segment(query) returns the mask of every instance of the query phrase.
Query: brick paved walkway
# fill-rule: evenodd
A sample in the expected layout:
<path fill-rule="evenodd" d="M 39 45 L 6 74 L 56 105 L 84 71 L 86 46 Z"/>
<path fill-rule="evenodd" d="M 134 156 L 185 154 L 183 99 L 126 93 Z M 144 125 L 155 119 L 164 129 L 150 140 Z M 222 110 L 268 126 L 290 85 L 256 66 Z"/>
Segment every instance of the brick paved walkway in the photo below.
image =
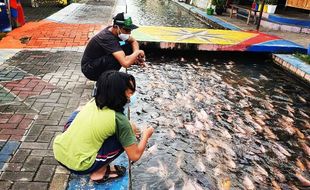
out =
<path fill-rule="evenodd" d="M 11 32 L 4 38 L 0 42 L 0 48 L 37 48 L 60 47 L 66 47 L 85 46 L 90 37 L 99 31 L 102 25 L 94 24 L 68 24 L 58 23 L 47 21 L 41 21 L 39 22 L 32 22 L 28 23 L 22 27 L 16 29 Z"/>
<path fill-rule="evenodd" d="M 2 65 L 1 79 L 0 83 L 1 87 L 0 94 L 1 99 L 0 108 L 1 112 L 0 117 L 0 141 L 4 144 L 0 154 L 0 166 L 2 166 L 2 172 L 0 184 L 1 188 L 7 186 L 13 189 L 18 189 L 22 188 L 31 189 L 35 188 L 44 189 L 54 187 L 61 190 L 67 182 L 69 176 L 66 170 L 60 167 L 54 159 L 51 144 L 53 137 L 62 130 L 63 125 L 70 113 L 81 104 L 84 104 L 90 97 L 92 86 L 80 72 L 80 58 L 83 53 L 73 52 L 60 52 L 28 51 L 21 51 L 6 63 Z"/>
<path fill-rule="evenodd" d="M 25 25 L 12 31 L 0 41 L 0 159 L 0 189 L 66 189 L 69 178 L 69 172 L 58 164 L 53 156 L 52 146 L 53 138 L 62 131 L 64 124 L 72 111 L 89 100 L 94 83 L 87 80 L 80 71 L 80 62 L 83 49 L 88 40 L 106 24 L 111 22 L 111 16 L 114 5 L 114 0 L 101 2 L 92 2 L 85 4 L 78 4 L 78 9 L 71 9 L 71 13 L 65 17 L 70 23 L 62 22 L 66 19 L 61 19 L 61 21 L 43 20 L 36 22 L 29 22 Z M 101 14 L 87 17 L 86 12 L 93 9 Z M 78 21 L 79 16 L 83 16 L 82 21 Z M 61 18 L 57 16 L 52 18 Z"/>

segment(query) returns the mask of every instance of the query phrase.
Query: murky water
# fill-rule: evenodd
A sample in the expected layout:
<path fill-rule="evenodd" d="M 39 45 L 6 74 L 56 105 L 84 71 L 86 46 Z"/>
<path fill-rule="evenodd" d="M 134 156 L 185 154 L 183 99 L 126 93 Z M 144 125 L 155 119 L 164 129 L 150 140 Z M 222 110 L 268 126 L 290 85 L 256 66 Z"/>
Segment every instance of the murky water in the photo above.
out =
<path fill-rule="evenodd" d="M 230 189 L 298 189 L 302 189 L 309 185 L 310 153 L 309 142 L 310 92 L 309 88 L 274 64 L 261 55 L 256 56 L 215 54 L 205 53 L 201 55 L 182 52 L 152 54 L 148 56 L 149 65 L 146 69 L 134 68 L 128 71 L 137 78 L 138 91 L 138 101 L 132 111 L 132 119 L 138 123 L 140 127 L 151 126 L 155 127 L 155 133 L 149 142 L 150 146 L 141 160 L 133 165 L 133 189 Z"/>
<path fill-rule="evenodd" d="M 268 60 L 264 55 L 229 54 L 209 52 L 198 55 L 197 52 L 160 52 L 152 54 L 148 53 L 147 57 L 150 62 L 149 67 L 144 69 L 134 68 L 129 71 L 137 78 L 139 101 L 132 110 L 132 119 L 138 123 L 140 127 L 151 126 L 155 127 L 155 133 L 149 143 L 150 146 L 141 160 L 133 165 L 133 189 L 263 189 L 306 189 L 310 184 L 310 150 L 309 146 L 310 120 L 310 93 L 309 86 L 305 85 Z M 128 0 L 128 13 L 134 17 L 134 21 L 140 25 L 152 25 L 194 27 L 208 27 L 168 0 Z"/>
<path fill-rule="evenodd" d="M 150 26 L 174 26 L 183 27 L 204 28 L 210 28 L 210 26 L 198 21 L 181 7 L 177 5 L 169 0 L 127 0 L 127 12 L 133 17 L 133 22 L 139 25 Z"/>

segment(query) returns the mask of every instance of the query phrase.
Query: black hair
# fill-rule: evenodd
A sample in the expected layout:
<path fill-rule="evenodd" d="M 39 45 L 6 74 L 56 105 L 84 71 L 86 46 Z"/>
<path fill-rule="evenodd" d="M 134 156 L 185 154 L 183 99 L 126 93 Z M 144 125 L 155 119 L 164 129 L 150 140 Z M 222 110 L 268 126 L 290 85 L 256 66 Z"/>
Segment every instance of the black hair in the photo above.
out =
<path fill-rule="evenodd" d="M 97 90 L 95 97 L 95 101 L 98 108 L 101 109 L 106 106 L 111 109 L 117 112 L 122 112 L 122 114 L 124 110 L 123 106 L 127 103 L 127 99 L 125 93 L 126 90 L 129 89 L 135 92 L 136 86 L 135 79 L 132 75 L 125 73 L 113 70 L 111 70 L 103 73 L 102 73 L 98 79 L 96 84 Z"/>

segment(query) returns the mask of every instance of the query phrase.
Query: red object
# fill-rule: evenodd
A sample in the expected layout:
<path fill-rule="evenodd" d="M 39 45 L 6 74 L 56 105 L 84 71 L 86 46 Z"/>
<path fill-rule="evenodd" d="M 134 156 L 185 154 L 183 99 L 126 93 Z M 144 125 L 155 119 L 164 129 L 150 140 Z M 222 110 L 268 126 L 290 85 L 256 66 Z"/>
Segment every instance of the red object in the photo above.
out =
<path fill-rule="evenodd" d="M 18 14 L 17 21 L 18 22 L 20 26 L 25 24 L 25 18 L 23 9 L 21 4 L 19 2 L 18 5 L 17 10 Z"/>
<path fill-rule="evenodd" d="M 11 15 L 13 20 L 16 22 L 16 26 L 21 26 L 25 24 L 25 19 L 23 9 L 21 4 L 19 0 L 10 0 Z"/>
<path fill-rule="evenodd" d="M 251 7 L 253 11 L 254 10 L 256 9 L 256 2 L 254 0 Z"/>

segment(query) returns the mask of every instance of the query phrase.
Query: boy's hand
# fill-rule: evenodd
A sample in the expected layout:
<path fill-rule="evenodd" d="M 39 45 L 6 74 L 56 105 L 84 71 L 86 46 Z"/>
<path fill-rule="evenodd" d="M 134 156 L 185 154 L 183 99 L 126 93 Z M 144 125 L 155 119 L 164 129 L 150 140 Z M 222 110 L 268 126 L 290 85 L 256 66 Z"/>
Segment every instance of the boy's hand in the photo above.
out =
<path fill-rule="evenodd" d="M 138 56 L 136 62 L 136 64 L 142 67 L 145 67 L 145 57 Z"/>

